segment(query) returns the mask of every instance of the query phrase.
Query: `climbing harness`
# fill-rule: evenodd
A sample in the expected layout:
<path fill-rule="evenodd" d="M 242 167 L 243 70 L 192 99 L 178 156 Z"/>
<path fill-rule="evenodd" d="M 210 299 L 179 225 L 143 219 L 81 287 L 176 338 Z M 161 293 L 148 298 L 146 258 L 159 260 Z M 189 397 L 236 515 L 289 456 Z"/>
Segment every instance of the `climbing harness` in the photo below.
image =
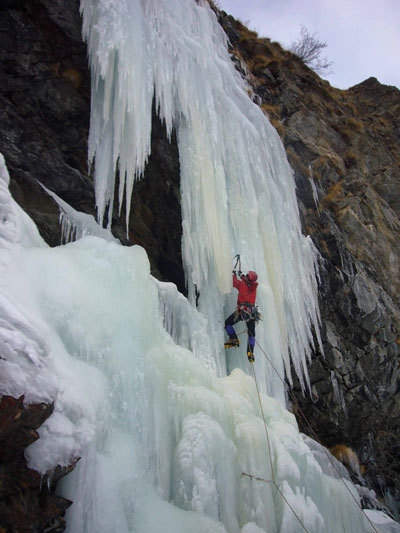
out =
<path fill-rule="evenodd" d="M 254 320 L 255 322 L 256 323 L 262 320 L 262 315 L 260 311 L 259 310 L 257 305 L 253 305 L 247 302 L 240 304 L 237 307 L 237 312 L 241 317 L 243 321 L 247 322 L 250 320 Z"/>

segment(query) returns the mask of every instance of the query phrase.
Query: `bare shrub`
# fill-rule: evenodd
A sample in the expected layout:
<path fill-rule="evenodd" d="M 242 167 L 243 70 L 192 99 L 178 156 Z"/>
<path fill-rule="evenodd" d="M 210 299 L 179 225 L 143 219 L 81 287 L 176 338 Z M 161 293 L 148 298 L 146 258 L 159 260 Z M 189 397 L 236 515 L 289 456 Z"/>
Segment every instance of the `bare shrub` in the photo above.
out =
<path fill-rule="evenodd" d="M 302 60 L 307 65 L 319 75 L 325 74 L 326 75 L 332 73 L 332 68 L 333 63 L 329 61 L 324 57 L 322 57 L 322 50 L 327 47 L 327 43 L 319 40 L 316 35 L 311 33 L 306 27 L 302 26 L 299 39 L 290 45 L 289 50 Z"/>

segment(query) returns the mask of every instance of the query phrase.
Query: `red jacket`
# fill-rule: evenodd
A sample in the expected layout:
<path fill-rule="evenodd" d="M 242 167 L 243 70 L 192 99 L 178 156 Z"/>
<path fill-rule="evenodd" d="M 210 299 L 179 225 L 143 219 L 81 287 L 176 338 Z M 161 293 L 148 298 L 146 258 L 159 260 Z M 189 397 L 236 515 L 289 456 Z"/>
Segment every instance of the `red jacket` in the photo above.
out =
<path fill-rule="evenodd" d="M 237 300 L 237 306 L 244 303 L 248 303 L 254 305 L 255 305 L 256 297 L 256 293 L 258 284 L 257 282 L 251 283 L 253 284 L 248 285 L 245 280 L 246 279 L 245 275 L 242 275 L 240 281 L 233 273 L 233 287 L 237 289 L 239 293 Z"/>

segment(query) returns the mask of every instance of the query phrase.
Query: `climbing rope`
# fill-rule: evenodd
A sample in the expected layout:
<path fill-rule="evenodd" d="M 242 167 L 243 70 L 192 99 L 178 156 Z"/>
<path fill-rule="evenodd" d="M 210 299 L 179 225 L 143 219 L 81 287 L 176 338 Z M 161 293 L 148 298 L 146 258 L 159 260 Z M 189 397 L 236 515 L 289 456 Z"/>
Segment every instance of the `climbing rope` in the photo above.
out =
<path fill-rule="evenodd" d="M 253 375 L 262 417 L 267 438 L 268 450 L 272 476 L 272 480 L 266 480 L 244 472 L 242 475 L 247 476 L 252 479 L 265 482 L 272 482 L 284 500 L 290 508 L 295 516 L 299 521 L 304 530 L 308 533 L 302 521 L 288 501 L 277 484 L 275 478 L 272 461 L 271 448 L 268 430 L 262 406 L 261 398 L 257 381 L 254 369 L 254 365 L 250 363 L 252 367 Z M 375 533 L 379 533 L 375 526 L 363 510 L 360 504 L 344 481 L 336 465 L 323 445 L 321 445 L 324 453 L 334 469 L 346 489 L 349 493 L 359 509 L 372 527 Z M 316 442 L 319 442 L 318 437 L 312 426 L 298 404 L 290 389 L 288 391 L 291 398 L 310 430 Z M 271 360 L 256 339 L 256 343 L 272 368 L 284 385 L 287 385 L 286 381 L 281 376 Z M 248 333 L 246 329 L 236 334 L 239 336 Z"/>
<path fill-rule="evenodd" d="M 261 412 L 265 430 L 267 439 L 268 451 L 271 470 L 272 478 L 272 482 L 275 487 L 283 499 L 289 507 L 293 513 L 296 518 L 299 522 L 306 533 L 309 533 L 303 522 L 285 496 L 280 488 L 276 482 L 275 477 L 272 460 L 272 451 L 270 441 L 269 434 L 263 409 L 258 385 L 254 369 L 254 365 L 252 363 L 252 369 L 258 397 Z"/>
<path fill-rule="evenodd" d="M 355 502 L 357 506 L 361 511 L 372 527 L 375 532 L 379 533 L 375 526 L 364 511 L 359 503 L 343 479 L 337 467 L 331 458 L 324 446 L 321 444 L 323 451 L 336 472 L 339 478 Z M 318 437 L 312 426 L 298 404 L 292 392 L 289 390 L 289 395 L 306 422 L 313 435 L 316 442 L 319 442 Z M 253 364 L 252 366 L 253 374 L 256 387 L 265 428 L 267 435 L 269 454 L 270 452 L 270 447 L 267 427 L 262 407 L 259 391 Z M 262 348 L 258 341 L 256 339 L 256 343 L 275 372 L 284 385 L 286 385 L 286 381 L 282 378 L 265 351 Z M 282 496 L 288 504 L 290 506 L 286 499 L 277 486 L 274 480 L 274 474 L 273 477 L 273 482 Z M 297 516 L 293 509 L 292 510 L 297 518 Z M 300 521 L 303 527 L 305 525 Z M 272 460 L 271 462 L 271 470 L 272 468 Z"/>

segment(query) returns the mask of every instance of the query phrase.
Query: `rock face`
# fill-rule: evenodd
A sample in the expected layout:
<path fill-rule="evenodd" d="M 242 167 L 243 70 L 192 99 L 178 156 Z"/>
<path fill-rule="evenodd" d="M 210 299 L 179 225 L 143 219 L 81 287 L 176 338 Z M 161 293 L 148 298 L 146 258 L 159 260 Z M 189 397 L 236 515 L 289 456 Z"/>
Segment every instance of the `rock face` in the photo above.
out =
<path fill-rule="evenodd" d="M 400 238 L 400 154 L 400 93 L 397 88 L 384 86 L 372 78 L 346 91 L 334 89 L 309 69 L 296 57 L 268 39 L 262 39 L 226 14 L 217 12 L 220 22 L 229 36 L 233 61 L 252 87 L 254 101 L 263 109 L 280 134 L 294 172 L 304 233 L 310 234 L 321 256 L 320 302 L 324 353 L 316 353 L 310 364 L 311 391 L 303 395 L 295 381 L 292 390 L 293 407 L 303 431 L 328 446 L 342 444 L 355 450 L 365 471 L 364 475 L 381 497 L 389 491 L 399 501 L 400 473 L 400 404 L 399 381 L 400 323 Z M 86 161 L 90 105 L 90 83 L 85 46 L 80 37 L 79 0 L 3 0 L 0 7 L 0 146 L 10 173 L 12 194 L 35 221 L 43 237 L 52 246 L 60 243 L 58 209 L 38 185 L 37 179 L 78 210 L 95 215 L 93 185 Z M 149 255 L 153 274 L 161 280 L 173 281 L 183 293 L 185 289 L 181 257 L 181 226 L 178 153 L 175 140 L 169 143 L 162 125 L 154 118 L 151 156 L 143 180 L 135 184 L 128 238 L 124 224 L 124 213 L 113 212 L 113 233 L 126 245 L 141 244 Z"/>
<path fill-rule="evenodd" d="M 0 399 L 0 531 L 5 533 L 32 532 L 40 532 L 57 533 L 65 530 L 64 512 L 73 502 L 58 496 L 54 492 L 58 480 L 72 470 L 74 465 L 68 468 L 57 468 L 52 476 L 50 481 L 46 476 L 43 480 L 38 472 L 28 468 L 23 454 L 26 447 L 39 438 L 36 430 L 52 413 L 54 406 L 45 403 L 25 405 L 23 396 L 17 399 L 4 395 Z"/>

